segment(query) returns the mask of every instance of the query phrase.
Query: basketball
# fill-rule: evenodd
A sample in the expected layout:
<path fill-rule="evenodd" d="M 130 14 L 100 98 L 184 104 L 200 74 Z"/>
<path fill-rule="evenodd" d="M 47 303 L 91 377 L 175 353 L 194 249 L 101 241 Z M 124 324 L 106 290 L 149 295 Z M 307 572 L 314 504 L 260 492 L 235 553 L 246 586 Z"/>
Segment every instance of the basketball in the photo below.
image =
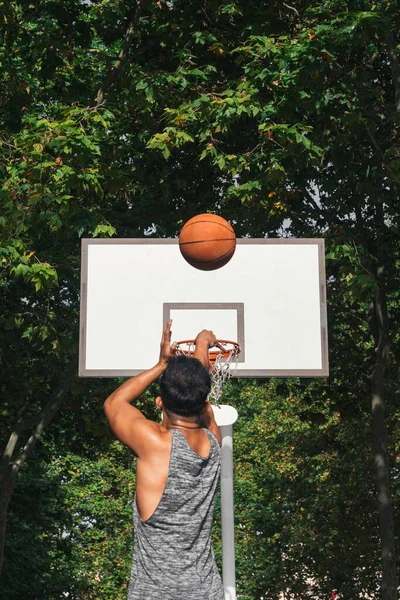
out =
<path fill-rule="evenodd" d="M 180 251 L 187 262 L 192 266 L 198 269 L 208 271 L 220 268 L 229 262 L 235 252 L 236 244 L 236 238 L 235 233 L 232 227 L 226 220 L 219 216 L 206 213 L 194 217 L 187 221 L 180 232 L 179 241 Z"/>

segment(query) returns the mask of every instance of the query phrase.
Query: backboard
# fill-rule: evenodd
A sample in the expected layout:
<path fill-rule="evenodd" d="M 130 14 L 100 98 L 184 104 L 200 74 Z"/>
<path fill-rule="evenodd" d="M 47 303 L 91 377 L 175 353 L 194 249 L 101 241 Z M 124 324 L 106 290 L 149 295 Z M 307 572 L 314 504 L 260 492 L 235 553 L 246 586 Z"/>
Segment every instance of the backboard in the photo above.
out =
<path fill-rule="evenodd" d="M 193 339 L 201 329 L 212 329 L 219 339 L 238 341 L 242 349 L 234 376 L 243 377 L 323 377 L 328 375 L 328 363 L 324 243 L 323 239 L 257 239 L 245 238 L 237 240 L 236 252 L 228 264 L 214 271 L 201 271 L 189 265 L 181 256 L 177 239 L 82 239 L 82 272 L 79 375 L 84 376 L 132 376 L 157 363 L 162 327 L 172 317 L 172 341 Z"/>

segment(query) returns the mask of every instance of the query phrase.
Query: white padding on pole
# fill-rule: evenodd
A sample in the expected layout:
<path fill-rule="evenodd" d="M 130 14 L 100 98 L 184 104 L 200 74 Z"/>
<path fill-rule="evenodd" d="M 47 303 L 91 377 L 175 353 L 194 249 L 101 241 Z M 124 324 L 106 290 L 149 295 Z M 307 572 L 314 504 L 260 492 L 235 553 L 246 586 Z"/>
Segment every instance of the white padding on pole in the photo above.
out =
<path fill-rule="evenodd" d="M 237 412 L 233 407 L 227 406 L 218 406 L 213 407 L 214 413 L 217 423 L 220 427 L 222 436 L 221 461 L 221 513 L 222 535 L 222 556 L 223 580 L 225 600 L 236 600 L 235 559 L 234 534 L 234 513 L 233 490 L 233 450 L 232 427 L 238 416 Z"/>

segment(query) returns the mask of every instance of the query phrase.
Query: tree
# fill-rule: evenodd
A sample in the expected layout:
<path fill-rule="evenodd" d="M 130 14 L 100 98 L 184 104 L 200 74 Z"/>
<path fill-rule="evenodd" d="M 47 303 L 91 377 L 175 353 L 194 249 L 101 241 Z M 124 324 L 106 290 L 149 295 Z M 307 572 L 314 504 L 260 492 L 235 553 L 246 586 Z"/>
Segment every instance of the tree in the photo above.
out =
<path fill-rule="evenodd" d="M 172 149 L 193 140 L 204 148 L 199 158 L 211 160 L 227 176 L 235 177 L 238 183 L 223 190 L 231 208 L 238 199 L 249 208 L 249 214 L 260 216 L 261 232 L 276 235 L 283 213 L 291 219 L 290 234 L 325 235 L 335 232 L 332 256 L 340 259 L 346 253 L 353 269 L 342 275 L 350 286 L 346 299 L 367 322 L 366 299 L 372 303 L 369 319 L 375 344 L 375 360 L 371 385 L 373 450 L 375 458 L 378 508 L 382 546 L 382 598 L 397 598 L 397 577 L 393 514 L 389 489 L 389 465 L 387 455 L 387 434 L 384 416 L 385 374 L 388 370 L 390 350 L 400 327 L 396 312 L 398 305 L 398 166 L 399 63 L 396 42 L 399 26 L 398 13 L 391 4 L 377 5 L 366 2 L 342 3 L 305 3 L 292 10 L 292 20 L 268 20 L 267 33 L 260 34 L 256 27 L 240 29 L 235 41 L 220 35 L 209 48 L 230 57 L 224 64 L 227 76 L 219 87 L 209 79 L 195 99 L 190 99 L 166 110 L 168 125 L 150 139 L 149 146 L 168 156 Z M 240 24 L 239 4 L 231 4 L 225 12 L 236 26 Z M 240 144 L 235 143 L 238 131 L 245 121 L 247 126 L 240 138 Z M 265 12 L 259 15 L 259 24 L 265 24 Z M 228 79 L 235 67 L 236 82 Z M 250 17 L 252 6 L 246 9 L 246 18 Z"/>
<path fill-rule="evenodd" d="M 23 2 L 2 6 L 1 167 L 4 184 L 1 196 L 3 310 L 1 314 L 2 357 L 0 367 L 6 400 L 2 408 L 3 446 L 19 441 L 5 456 L 2 490 L 12 490 L 13 472 L 39 436 L 24 428 L 48 424 L 46 405 L 55 407 L 61 372 L 65 372 L 72 398 L 79 398 L 66 370 L 76 355 L 78 333 L 79 243 L 80 236 L 174 236 L 184 221 L 198 212 L 218 211 L 233 222 L 238 236 L 326 236 L 329 258 L 332 346 L 335 367 L 332 388 L 336 396 L 349 389 L 355 374 L 337 353 L 355 351 L 357 368 L 372 375 L 373 425 L 382 547 L 383 600 L 396 599 L 395 555 L 384 406 L 389 407 L 389 424 L 393 429 L 398 403 L 394 381 L 398 356 L 398 194 L 399 160 L 398 139 L 399 89 L 398 40 L 399 18 L 395 3 L 313 1 L 296 3 L 220 2 L 124 3 L 67 1 Z M 358 377 L 353 403 L 359 404 L 366 392 Z M 9 494 L 2 501 L 3 523 Z"/>
<path fill-rule="evenodd" d="M 3 102 L 1 114 L 3 134 L 2 142 L 1 172 L 4 184 L 1 191 L 2 267 L 1 281 L 2 295 L 1 333 L 2 343 L 1 363 L 3 402 L 2 411 L 4 452 L 1 466 L 0 531 L 0 564 L 2 559 L 7 509 L 18 470 L 31 453 L 43 431 L 50 423 L 70 389 L 76 367 L 78 332 L 79 257 L 79 237 L 86 232 L 96 235 L 111 235 L 114 231 L 103 215 L 100 206 L 103 193 L 100 145 L 106 140 L 106 118 L 113 118 L 107 111 L 91 111 L 72 103 L 68 95 L 71 47 L 71 29 L 74 18 L 84 21 L 85 9 L 79 2 L 71 2 L 68 7 L 49 3 L 43 11 L 39 3 L 31 5 L 11 3 L 5 7 L 2 54 L 3 71 L 2 92 Z M 78 43 L 88 42 L 89 25 L 77 30 Z M 82 84 L 74 91 L 75 99 L 81 98 Z M 64 104 L 59 98 L 66 95 Z"/>
<path fill-rule="evenodd" d="M 53 448 L 53 459 L 36 460 L 28 469 L 24 468 L 22 477 L 18 477 L 13 498 L 0 598 L 9 600 L 23 597 L 32 600 L 42 598 L 63 598 L 67 592 L 69 598 L 101 598 L 113 600 L 126 597 L 127 578 L 129 574 L 133 536 L 131 503 L 134 490 L 134 474 L 132 468 L 132 456 L 117 441 L 107 448 L 97 439 L 97 453 L 91 456 L 87 449 L 80 455 L 76 452 L 60 452 L 60 448 Z M 20 575 L 25 566 L 29 568 L 29 577 L 22 579 Z"/>
<path fill-rule="evenodd" d="M 372 481 L 372 464 L 368 451 L 368 413 L 365 406 L 349 411 L 348 398 L 338 400 L 333 386 L 326 381 L 317 382 L 311 387 L 298 381 L 275 381 L 266 385 L 247 383 L 234 393 L 240 417 L 235 427 L 235 466 L 237 560 L 239 597 L 255 599 L 277 598 L 283 590 L 287 599 L 328 597 L 332 589 L 336 589 L 345 597 L 357 598 L 376 594 L 377 586 L 376 566 L 379 555 L 377 543 L 378 531 L 374 517 L 375 508 Z M 363 539 L 363 551 L 360 552 L 359 540 Z"/>

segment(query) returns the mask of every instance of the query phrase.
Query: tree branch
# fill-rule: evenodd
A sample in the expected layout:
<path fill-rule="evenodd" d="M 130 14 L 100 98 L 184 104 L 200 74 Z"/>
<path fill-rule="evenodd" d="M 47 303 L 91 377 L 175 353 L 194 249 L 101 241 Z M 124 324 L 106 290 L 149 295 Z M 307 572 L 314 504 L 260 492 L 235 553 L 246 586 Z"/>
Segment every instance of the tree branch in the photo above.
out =
<path fill-rule="evenodd" d="M 324 211 L 316 202 L 309 191 L 305 188 L 302 191 L 306 197 L 308 202 L 309 202 L 316 212 L 321 216 L 325 218 L 325 214 Z"/>
<path fill-rule="evenodd" d="M 57 391 L 37 416 L 30 419 L 22 420 L 21 418 L 17 423 L 10 437 L 3 455 L 1 468 L 2 474 L 4 474 L 12 459 L 13 454 L 21 432 L 27 429 L 29 425 L 35 425 L 35 429 L 11 467 L 12 473 L 16 474 L 26 459 L 30 454 L 44 430 L 52 420 L 57 412 L 70 388 L 76 367 L 75 360 L 72 359 L 65 372 Z"/>
<path fill-rule="evenodd" d="M 373 279 L 374 278 L 374 274 L 367 269 L 363 264 L 360 256 L 359 253 L 357 245 L 354 239 L 353 240 L 352 238 L 351 243 L 355 252 L 355 254 L 356 260 L 358 264 L 367 274 L 369 276 Z"/>
<path fill-rule="evenodd" d="M 1 462 L 0 471 L 0 481 L 2 481 L 4 475 L 7 471 L 13 454 L 17 443 L 19 438 L 19 432 L 17 426 L 11 434 L 3 454 Z"/>
<path fill-rule="evenodd" d="M 396 49 L 397 44 L 395 39 L 393 30 L 391 28 L 387 39 L 387 47 L 393 80 L 395 91 L 395 100 L 396 110 L 400 113 L 400 67 L 399 58 L 397 54 Z"/>
<path fill-rule="evenodd" d="M 384 159 L 384 155 L 375 137 L 372 133 L 368 126 L 366 128 L 372 144 L 378 153 L 382 161 Z"/>
<path fill-rule="evenodd" d="M 21 407 L 17 414 L 17 418 L 16 423 L 14 429 L 11 434 L 7 443 L 1 459 L 0 466 L 0 482 L 7 471 L 20 435 L 21 431 L 23 431 L 23 424 L 29 420 L 27 419 L 24 421 L 22 417 L 23 413 L 28 409 L 28 403 L 27 403 Z"/>
<path fill-rule="evenodd" d="M 125 34 L 125 39 L 123 47 L 114 65 L 108 73 L 105 81 L 98 91 L 95 101 L 95 105 L 91 107 L 92 109 L 101 105 L 104 101 L 104 95 L 106 90 L 111 87 L 125 67 L 128 57 L 130 48 L 133 42 L 136 28 L 140 18 L 143 6 L 147 0 L 136 0 L 136 10 L 129 24 Z"/>
<path fill-rule="evenodd" d="M 289 5 L 282 1 L 282 4 L 287 8 L 295 12 L 298 18 L 300 16 L 298 10 L 294 7 Z"/>

